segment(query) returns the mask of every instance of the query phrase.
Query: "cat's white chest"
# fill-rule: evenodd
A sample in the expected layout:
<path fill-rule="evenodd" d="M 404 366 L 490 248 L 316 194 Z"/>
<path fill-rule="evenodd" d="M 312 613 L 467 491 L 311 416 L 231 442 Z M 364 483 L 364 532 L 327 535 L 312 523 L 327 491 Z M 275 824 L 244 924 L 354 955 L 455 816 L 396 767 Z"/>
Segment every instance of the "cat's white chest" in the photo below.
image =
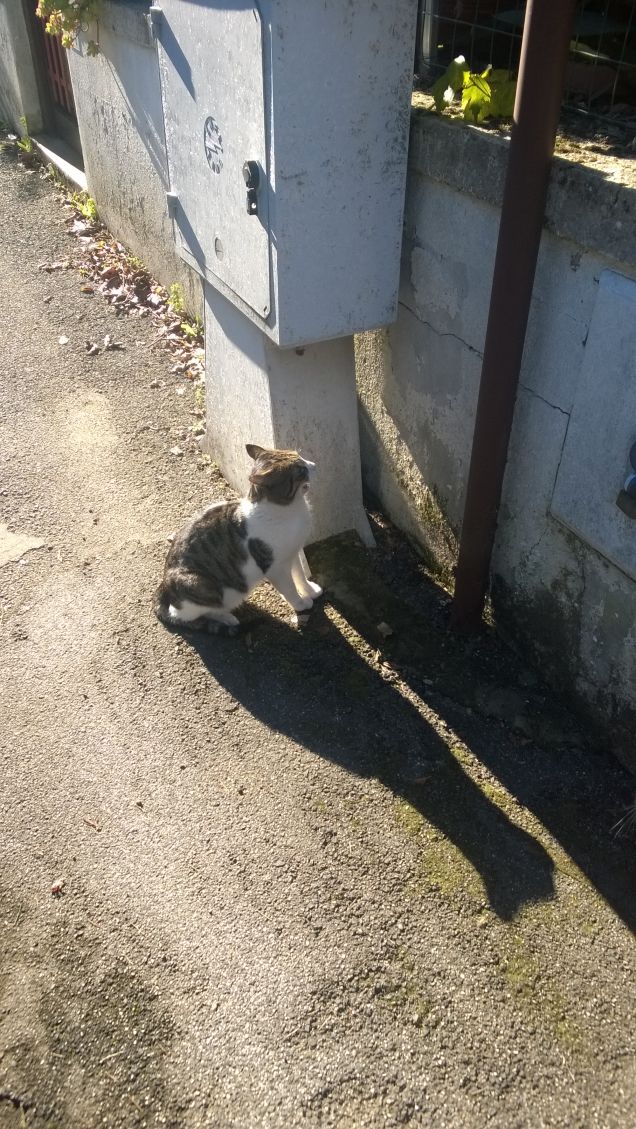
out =
<path fill-rule="evenodd" d="M 311 512 L 304 496 L 300 496 L 288 507 L 273 504 L 267 501 L 256 503 L 245 502 L 242 506 L 246 522 L 248 540 L 254 538 L 261 540 L 271 550 L 274 562 L 287 561 L 302 549 L 308 538 L 311 527 Z"/>

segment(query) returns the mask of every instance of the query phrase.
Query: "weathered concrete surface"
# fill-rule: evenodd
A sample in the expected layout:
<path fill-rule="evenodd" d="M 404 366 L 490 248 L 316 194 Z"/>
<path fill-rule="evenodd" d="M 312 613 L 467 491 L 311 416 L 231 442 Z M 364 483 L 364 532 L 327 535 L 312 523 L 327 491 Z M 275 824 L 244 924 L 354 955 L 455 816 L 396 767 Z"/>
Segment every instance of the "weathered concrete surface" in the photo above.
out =
<path fill-rule="evenodd" d="M 597 167 L 557 155 L 554 160 L 545 215 L 546 228 L 553 234 L 620 262 L 636 262 L 636 227 L 634 223 L 634 175 L 629 158 L 618 162 L 599 157 Z M 427 176 L 456 190 L 500 208 L 502 200 L 509 139 L 476 127 L 467 129 L 462 121 L 448 119 L 417 108 L 418 95 L 414 95 L 415 106 L 411 126 L 410 164 L 414 173 Z"/>
<path fill-rule="evenodd" d="M 534 289 L 493 564 L 494 611 L 518 644 L 534 653 L 543 674 L 552 678 L 610 735 L 618 752 L 635 767 L 636 680 L 633 665 L 636 586 L 625 574 L 636 559 L 632 525 L 606 498 L 615 498 L 627 472 L 627 453 L 636 436 L 636 425 L 629 412 L 633 349 L 628 344 L 633 318 L 625 303 L 607 319 L 596 312 L 601 274 L 609 268 L 626 278 L 620 285 L 628 292 L 636 269 L 635 225 L 627 223 L 636 189 L 559 159 L 553 171 Z M 495 253 L 507 141 L 425 113 L 413 117 L 399 317 L 387 334 L 361 335 L 356 346 L 364 481 L 391 517 L 420 544 L 449 582 L 462 518 Z M 578 499 L 570 488 L 570 503 L 557 516 L 579 534 L 576 538 L 553 516 L 552 498 L 572 460 L 595 478 L 587 489 L 582 470 Z M 620 436 L 607 443 L 607 454 L 589 467 L 590 450 L 600 448 L 592 430 L 614 433 L 612 410 L 621 421 Z M 567 429 L 582 380 L 586 382 L 585 428 Z M 623 371 L 623 385 L 605 374 Z M 623 256 L 617 265 L 608 256 Z"/>
<path fill-rule="evenodd" d="M 636 382 L 634 378 L 634 359 L 636 355 L 636 281 L 607 270 L 600 276 L 598 294 L 590 324 L 584 359 L 552 500 L 551 512 L 632 580 L 636 582 L 636 525 L 616 505 L 616 498 L 630 469 L 629 453 L 636 440 Z M 603 390 L 602 403 L 599 394 L 599 383 Z"/>
<path fill-rule="evenodd" d="M 23 6 L 15 0 L 0 0 L 0 119 L 17 131 L 24 132 L 19 119 L 26 118 L 29 132 L 34 133 L 43 127 L 43 118 L 30 41 Z"/>
<path fill-rule="evenodd" d="M 312 452 L 310 457 L 324 468 L 313 492 L 314 519 L 313 536 L 316 540 L 355 529 L 368 545 L 373 542 L 363 504 L 361 479 L 353 337 L 347 337 L 317 343 L 300 349 L 280 349 L 250 320 L 210 284 L 205 285 L 205 326 L 207 379 L 206 392 L 207 429 L 206 444 L 231 485 L 241 491 L 251 466 L 245 445 L 254 441 L 264 446 Z"/>
<path fill-rule="evenodd" d="M 266 620 L 239 640 L 182 641 L 154 622 L 148 607 L 170 531 L 224 485 L 187 454 L 179 461 L 168 454 L 192 417 L 146 320 L 120 319 L 98 299 L 81 295 L 74 273 L 43 274 L 37 264 L 66 256 L 70 248 L 58 206 L 45 184 L 3 158 L 0 167 L 0 211 L 6 219 L 0 278 L 3 379 L 0 383 L 0 521 L 46 545 L 0 568 L 0 953 L 0 1124 L 3 1129 L 152 1129 L 382 1127 L 625 1129 L 635 1105 L 634 843 L 609 834 L 631 797 L 625 774 L 608 758 L 592 754 L 566 712 L 489 636 L 467 647 L 447 634 L 446 609 L 398 538 L 376 521 L 379 554 L 341 543 L 323 545 L 311 559 L 330 592 L 302 633 L 267 591 L 256 601 Z M 83 343 L 108 333 L 126 347 L 88 359 Z M 384 618 L 396 633 L 385 641 L 375 625 Z M 59 898 L 50 892 L 57 878 L 66 882 Z"/>
<path fill-rule="evenodd" d="M 136 3 L 131 6 L 111 0 L 105 0 L 98 27 L 90 28 L 68 55 L 89 192 L 96 200 L 101 217 L 117 237 L 144 261 L 164 287 L 178 281 L 184 287 L 188 309 L 194 314 L 202 314 L 202 294 L 200 281 L 176 252 L 165 197 L 168 186 L 163 116 L 156 44 L 151 35 L 147 3 Z M 99 39 L 100 54 L 95 57 L 86 56 L 86 43 L 90 37 Z"/>

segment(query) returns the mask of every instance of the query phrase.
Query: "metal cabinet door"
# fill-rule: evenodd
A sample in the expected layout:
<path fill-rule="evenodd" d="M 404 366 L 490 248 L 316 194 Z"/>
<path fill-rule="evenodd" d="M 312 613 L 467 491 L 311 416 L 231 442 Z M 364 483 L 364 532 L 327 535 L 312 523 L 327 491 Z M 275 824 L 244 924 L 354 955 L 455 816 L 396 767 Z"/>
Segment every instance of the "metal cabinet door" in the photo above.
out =
<path fill-rule="evenodd" d="M 170 188 L 176 239 L 181 254 L 211 283 L 219 279 L 263 318 L 270 311 L 268 200 L 262 29 L 261 15 L 251 0 L 161 0 L 153 12 L 158 42 Z M 256 162 L 259 187 L 248 212 L 248 192 L 243 170 L 246 162 Z"/>

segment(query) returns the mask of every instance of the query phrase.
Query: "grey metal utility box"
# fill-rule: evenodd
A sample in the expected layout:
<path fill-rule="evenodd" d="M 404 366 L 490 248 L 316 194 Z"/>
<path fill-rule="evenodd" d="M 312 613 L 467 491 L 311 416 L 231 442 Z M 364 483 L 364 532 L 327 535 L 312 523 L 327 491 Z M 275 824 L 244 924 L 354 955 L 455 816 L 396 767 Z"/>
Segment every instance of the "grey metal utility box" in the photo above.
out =
<path fill-rule="evenodd" d="M 389 324 L 396 316 L 408 142 L 409 113 L 415 39 L 416 0 L 176 0 L 160 0 L 152 15 L 159 44 L 170 188 L 169 197 L 179 252 L 198 272 L 281 346 L 298 346 Z"/>

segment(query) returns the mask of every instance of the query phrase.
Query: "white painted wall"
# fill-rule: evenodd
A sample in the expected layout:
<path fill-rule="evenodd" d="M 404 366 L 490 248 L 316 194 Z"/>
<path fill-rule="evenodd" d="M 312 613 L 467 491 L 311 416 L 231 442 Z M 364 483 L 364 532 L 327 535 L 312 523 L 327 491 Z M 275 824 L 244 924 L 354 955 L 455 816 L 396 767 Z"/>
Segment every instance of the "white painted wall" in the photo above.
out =
<path fill-rule="evenodd" d="M 92 27 L 68 54 L 89 193 L 95 198 L 101 217 L 113 233 L 145 262 L 153 275 L 166 286 L 179 281 L 184 288 L 188 307 L 192 313 L 202 313 L 202 295 L 200 281 L 175 251 L 165 196 L 168 185 L 162 108 L 156 45 L 151 34 L 146 3 L 126 4 L 105 0 L 98 28 Z M 86 41 L 98 37 L 100 52 L 95 58 L 86 55 Z"/>

